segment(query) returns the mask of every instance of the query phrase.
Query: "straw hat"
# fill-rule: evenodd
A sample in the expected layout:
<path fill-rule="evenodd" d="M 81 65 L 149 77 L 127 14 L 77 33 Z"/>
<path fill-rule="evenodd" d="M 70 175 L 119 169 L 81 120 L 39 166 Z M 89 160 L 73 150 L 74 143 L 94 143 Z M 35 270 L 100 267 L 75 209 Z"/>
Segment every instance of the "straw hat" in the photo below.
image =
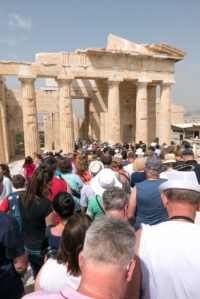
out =
<path fill-rule="evenodd" d="M 118 187 L 122 188 L 122 184 L 118 181 L 113 171 L 109 169 L 102 169 L 91 181 L 91 186 L 93 190 L 97 195 L 102 196 L 103 192 L 110 187 L 118 186 Z"/>
<path fill-rule="evenodd" d="M 171 172 L 169 178 L 167 182 L 163 183 L 159 186 L 159 191 L 162 192 L 169 189 L 182 189 L 187 190 L 196 191 L 200 193 L 200 186 L 198 183 L 196 175 L 194 171 L 187 172 L 174 170 L 172 171 Z"/>
<path fill-rule="evenodd" d="M 136 152 L 134 153 L 139 156 L 139 155 L 142 156 L 140 155 L 144 156 L 144 152 L 143 152 L 142 148 L 138 148 Z"/>
<path fill-rule="evenodd" d="M 98 161 L 92 161 L 89 165 L 88 170 L 91 176 L 94 177 L 103 169 L 104 169 L 104 166 L 102 162 Z"/>
<path fill-rule="evenodd" d="M 172 153 L 168 154 L 167 153 L 164 157 L 165 161 L 164 160 L 163 164 L 171 163 L 175 163 L 176 161 L 175 155 Z"/>

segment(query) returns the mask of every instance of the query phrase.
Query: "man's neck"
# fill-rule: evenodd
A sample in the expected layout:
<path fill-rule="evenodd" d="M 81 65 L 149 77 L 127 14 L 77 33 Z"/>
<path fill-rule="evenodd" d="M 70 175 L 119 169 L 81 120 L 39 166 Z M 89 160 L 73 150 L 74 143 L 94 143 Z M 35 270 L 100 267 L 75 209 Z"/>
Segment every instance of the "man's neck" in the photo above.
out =
<path fill-rule="evenodd" d="M 109 168 L 110 170 L 111 166 L 112 165 L 104 165 L 104 169 L 107 168 Z"/>
<path fill-rule="evenodd" d="M 170 203 L 167 207 L 167 211 L 169 216 L 169 219 L 175 216 L 182 216 L 190 218 L 194 221 L 196 216 L 196 208 L 195 210 L 194 206 L 188 204 L 184 204 L 174 203 L 175 204 Z M 174 220 L 171 221 L 189 222 L 187 220 L 181 219 L 176 219 Z"/>
<path fill-rule="evenodd" d="M 147 180 L 158 180 L 159 178 L 159 176 L 147 176 Z"/>
<path fill-rule="evenodd" d="M 133 164 L 135 160 L 128 160 L 129 164 Z"/>

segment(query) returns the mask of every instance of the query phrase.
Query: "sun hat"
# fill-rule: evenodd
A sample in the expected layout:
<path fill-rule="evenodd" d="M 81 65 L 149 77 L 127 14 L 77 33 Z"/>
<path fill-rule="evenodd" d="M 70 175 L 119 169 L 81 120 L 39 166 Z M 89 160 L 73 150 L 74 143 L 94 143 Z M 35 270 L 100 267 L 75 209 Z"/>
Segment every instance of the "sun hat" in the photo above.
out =
<path fill-rule="evenodd" d="M 150 156 L 149 158 L 148 156 L 147 162 L 146 160 L 145 166 L 147 169 L 154 170 L 160 170 L 161 172 L 162 168 L 162 162 L 159 157 L 155 156 Z"/>
<path fill-rule="evenodd" d="M 174 167 L 174 170 L 179 171 L 193 171 L 195 168 L 195 166 L 186 164 L 185 162 L 184 164 L 180 164 Z"/>
<path fill-rule="evenodd" d="M 167 182 L 163 183 L 159 186 L 159 191 L 162 192 L 169 189 L 181 189 L 195 191 L 200 193 L 200 186 L 198 183 L 196 175 L 194 171 L 187 172 L 181 171 L 172 170 L 170 174 L 169 178 Z"/>
<path fill-rule="evenodd" d="M 109 169 L 103 169 L 92 179 L 91 180 L 91 186 L 93 190 L 97 195 L 102 196 L 103 192 L 110 187 L 119 186 L 121 189 L 122 185 L 117 179 L 113 171 Z"/>
<path fill-rule="evenodd" d="M 142 155 L 143 157 L 144 153 L 142 148 L 138 148 L 136 152 L 134 153 L 137 155 Z"/>
<path fill-rule="evenodd" d="M 186 155 L 193 156 L 194 154 L 193 150 L 189 149 L 187 149 L 183 151 L 183 155 Z"/>
<path fill-rule="evenodd" d="M 150 144 L 150 146 L 155 147 L 156 147 L 156 142 L 155 144 L 154 142 Z"/>
<path fill-rule="evenodd" d="M 104 169 L 104 166 L 102 162 L 98 161 L 92 161 L 89 165 L 88 170 L 91 176 L 94 177 L 103 169 Z"/>
<path fill-rule="evenodd" d="M 162 163 L 164 164 L 171 163 L 175 163 L 176 161 L 175 155 L 172 153 L 168 154 L 165 154 L 164 159 L 166 160 Z"/>
<path fill-rule="evenodd" d="M 48 154 L 48 151 L 45 150 L 42 154 Z"/>
<path fill-rule="evenodd" d="M 119 153 L 120 152 L 117 148 L 115 151 L 115 153 Z"/>

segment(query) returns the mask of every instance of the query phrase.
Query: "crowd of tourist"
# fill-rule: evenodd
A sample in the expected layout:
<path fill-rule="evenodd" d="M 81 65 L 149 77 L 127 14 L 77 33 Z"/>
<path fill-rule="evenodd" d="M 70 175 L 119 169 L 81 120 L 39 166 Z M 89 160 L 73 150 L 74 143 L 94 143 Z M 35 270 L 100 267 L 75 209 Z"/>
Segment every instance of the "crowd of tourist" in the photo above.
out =
<path fill-rule="evenodd" d="M 9 166 L 0 163 L 0 219 L 1 223 L 0 238 L 0 299 L 36 298 L 41 299 L 55 298 L 82 299 L 112 299 L 140 299 L 169 299 L 199 299 L 200 256 L 198 251 L 200 247 L 200 226 L 195 224 L 196 213 L 200 211 L 200 166 L 195 159 L 193 151 L 188 142 L 183 141 L 181 145 L 174 146 L 164 143 L 160 146 L 157 137 L 149 146 L 140 141 L 138 144 L 130 143 L 111 145 L 105 142 L 86 140 L 76 140 L 74 153 L 52 152 L 44 151 L 42 155 L 34 152 L 32 157 L 26 157 L 23 166 L 23 173 L 11 177 Z M 27 295 L 25 294 L 22 279 L 26 273 L 29 264 L 35 281 L 34 292 Z"/>

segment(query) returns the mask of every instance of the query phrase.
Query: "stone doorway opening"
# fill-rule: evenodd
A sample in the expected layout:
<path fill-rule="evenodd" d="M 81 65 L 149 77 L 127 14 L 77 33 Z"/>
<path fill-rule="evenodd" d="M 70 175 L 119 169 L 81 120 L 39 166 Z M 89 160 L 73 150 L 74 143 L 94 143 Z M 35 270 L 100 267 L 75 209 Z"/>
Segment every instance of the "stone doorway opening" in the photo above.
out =
<path fill-rule="evenodd" d="M 17 155 L 21 155 L 25 153 L 24 140 L 24 132 L 22 131 L 17 131 L 19 132 L 15 132 L 15 154 Z"/>

